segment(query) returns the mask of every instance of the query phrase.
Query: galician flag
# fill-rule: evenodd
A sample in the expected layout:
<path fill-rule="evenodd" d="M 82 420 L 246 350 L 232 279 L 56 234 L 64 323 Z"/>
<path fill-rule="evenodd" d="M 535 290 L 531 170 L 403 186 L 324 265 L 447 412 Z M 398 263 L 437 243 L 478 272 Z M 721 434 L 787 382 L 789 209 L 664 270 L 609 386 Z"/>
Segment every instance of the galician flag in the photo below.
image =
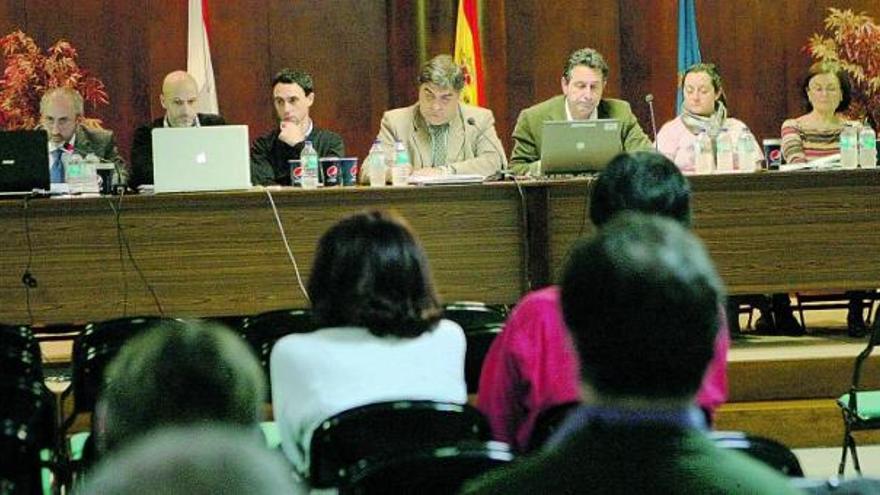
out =
<path fill-rule="evenodd" d="M 193 76 L 199 86 L 199 98 L 197 108 L 200 113 L 219 113 L 216 88 L 209 41 L 208 0 L 188 0 L 188 36 L 187 59 L 187 72 Z"/>
<path fill-rule="evenodd" d="M 465 103 L 484 107 L 486 103 L 477 11 L 478 0 L 459 0 L 457 19 L 454 55 L 454 61 L 465 70 L 465 85 L 461 92 L 461 100 Z"/>

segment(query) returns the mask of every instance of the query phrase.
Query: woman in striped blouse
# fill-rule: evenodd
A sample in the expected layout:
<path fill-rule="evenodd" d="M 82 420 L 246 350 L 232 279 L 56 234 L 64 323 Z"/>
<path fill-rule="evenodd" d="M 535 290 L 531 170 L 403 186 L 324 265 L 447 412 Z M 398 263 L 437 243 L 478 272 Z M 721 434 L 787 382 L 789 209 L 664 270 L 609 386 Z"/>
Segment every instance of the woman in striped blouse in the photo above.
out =
<path fill-rule="evenodd" d="M 799 163 L 839 153 L 839 144 L 840 134 L 845 124 L 858 124 L 847 119 L 843 112 L 848 108 L 851 98 L 851 88 L 846 74 L 837 65 L 818 63 L 812 66 L 802 86 L 802 90 L 807 102 L 808 113 L 797 118 L 786 120 L 782 126 L 782 150 L 786 163 Z M 861 291 L 848 291 L 845 295 L 849 300 L 847 321 L 849 336 L 863 336 L 868 332 L 863 314 L 865 293 Z"/>
<path fill-rule="evenodd" d="M 799 163 L 839 153 L 839 137 L 844 124 L 851 123 L 842 113 L 848 108 L 851 97 L 851 91 L 848 79 L 844 72 L 836 65 L 817 63 L 812 66 L 802 86 L 802 91 L 806 99 L 808 113 L 796 118 L 786 120 L 782 125 L 782 150 L 786 163 Z"/>

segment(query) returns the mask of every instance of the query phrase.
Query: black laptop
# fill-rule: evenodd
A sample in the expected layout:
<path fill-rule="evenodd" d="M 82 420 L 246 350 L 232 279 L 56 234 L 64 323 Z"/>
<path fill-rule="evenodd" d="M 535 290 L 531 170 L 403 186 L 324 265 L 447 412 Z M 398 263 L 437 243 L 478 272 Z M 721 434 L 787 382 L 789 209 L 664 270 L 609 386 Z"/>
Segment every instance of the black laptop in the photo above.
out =
<path fill-rule="evenodd" d="M 48 159 L 48 134 L 43 130 L 23 130 L 21 131 L 0 131 L 0 194 L 6 195 L 23 194 L 29 194 L 35 190 L 46 191 L 50 190 L 50 179 Z"/>

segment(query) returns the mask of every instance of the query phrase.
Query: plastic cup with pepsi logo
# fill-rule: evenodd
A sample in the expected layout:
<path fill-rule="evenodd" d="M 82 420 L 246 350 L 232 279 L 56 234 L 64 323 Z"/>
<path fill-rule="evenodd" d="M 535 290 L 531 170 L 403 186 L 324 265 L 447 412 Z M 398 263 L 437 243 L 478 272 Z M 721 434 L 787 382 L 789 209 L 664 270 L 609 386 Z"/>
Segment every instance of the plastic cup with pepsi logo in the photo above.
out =
<path fill-rule="evenodd" d="M 781 163 L 782 165 L 783 160 L 781 148 L 781 139 L 763 139 L 763 149 L 766 160 L 767 168 L 769 170 L 779 170 Z"/>
<path fill-rule="evenodd" d="M 358 168 L 358 157 L 344 157 L 339 159 L 338 163 L 339 169 L 339 183 L 343 186 L 354 186 L 357 184 Z"/>
<path fill-rule="evenodd" d="M 291 185 L 297 187 L 301 187 L 302 177 L 302 165 L 301 160 L 288 160 L 290 167 Z"/>
<path fill-rule="evenodd" d="M 341 184 L 340 168 L 339 164 L 340 160 L 338 157 L 324 157 L 319 160 L 321 176 L 324 187 L 334 187 Z"/>

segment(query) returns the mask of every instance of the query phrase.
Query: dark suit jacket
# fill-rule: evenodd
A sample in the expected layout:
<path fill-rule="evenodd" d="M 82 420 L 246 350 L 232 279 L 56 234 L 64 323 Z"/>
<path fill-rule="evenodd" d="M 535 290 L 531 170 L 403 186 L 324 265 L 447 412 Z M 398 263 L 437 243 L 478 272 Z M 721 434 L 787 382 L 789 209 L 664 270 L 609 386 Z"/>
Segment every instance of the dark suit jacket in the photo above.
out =
<path fill-rule="evenodd" d="M 646 493 L 659 494 L 694 494 L 713 493 L 774 494 L 799 493 L 782 474 L 742 454 L 717 448 L 700 430 L 669 425 L 645 423 L 624 424 L 591 423 L 578 430 L 556 447 L 550 447 L 542 453 L 519 461 L 510 467 L 493 471 L 467 485 L 463 493 L 470 494 L 510 493 L 569 494 L 591 493 L 604 494 L 613 493 L 627 495 Z"/>
<path fill-rule="evenodd" d="M 159 128 L 164 127 L 164 116 L 146 125 L 137 128 L 134 133 L 131 154 L 132 165 L 130 187 L 135 188 L 143 184 L 154 184 L 153 171 L 152 134 L 153 128 Z M 197 114 L 200 126 L 205 126 L 226 125 L 225 121 L 221 116 L 213 114 Z"/>
<path fill-rule="evenodd" d="M 566 120 L 565 103 L 565 95 L 558 95 L 550 99 L 523 110 L 520 114 L 513 132 L 514 145 L 510 162 L 510 169 L 517 174 L 523 174 L 528 171 L 529 164 L 540 161 L 542 144 L 543 122 L 552 120 L 557 121 Z M 640 126 L 628 103 L 622 100 L 603 98 L 599 103 L 597 111 L 598 117 L 603 119 L 607 118 L 616 119 L 621 122 L 621 142 L 625 152 L 653 150 L 651 142 Z"/>
<path fill-rule="evenodd" d="M 74 152 L 84 157 L 89 154 L 93 154 L 103 161 L 113 162 L 116 165 L 118 174 L 115 178 L 114 182 L 118 184 L 125 184 L 128 176 L 128 172 L 126 164 L 120 154 L 112 132 L 104 129 L 97 129 L 89 128 L 79 125 L 75 131 Z"/>

